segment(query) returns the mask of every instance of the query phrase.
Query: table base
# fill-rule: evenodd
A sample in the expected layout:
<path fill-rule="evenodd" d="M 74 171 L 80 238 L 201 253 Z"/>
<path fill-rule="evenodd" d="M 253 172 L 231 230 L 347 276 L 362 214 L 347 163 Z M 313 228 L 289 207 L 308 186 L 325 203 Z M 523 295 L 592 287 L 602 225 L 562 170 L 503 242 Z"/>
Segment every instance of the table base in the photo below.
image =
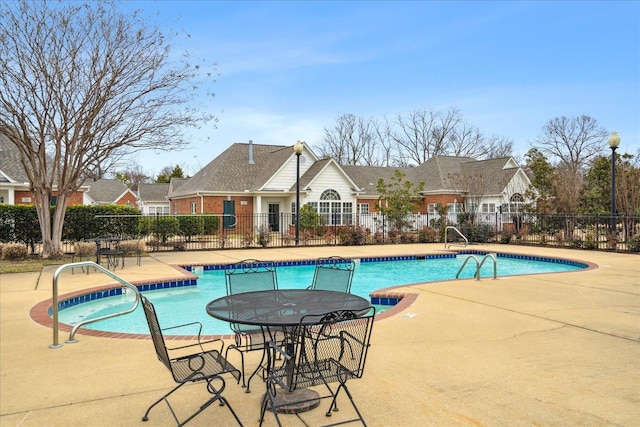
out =
<path fill-rule="evenodd" d="M 295 414 L 311 410 L 319 406 L 320 402 L 319 393 L 311 389 L 299 389 L 292 392 L 285 392 L 284 390 L 280 390 L 275 397 L 276 404 L 278 407 L 278 413 L 289 414 Z M 291 404 L 287 404 L 287 402 L 292 402 Z M 262 399 L 266 398 L 265 394 Z"/>

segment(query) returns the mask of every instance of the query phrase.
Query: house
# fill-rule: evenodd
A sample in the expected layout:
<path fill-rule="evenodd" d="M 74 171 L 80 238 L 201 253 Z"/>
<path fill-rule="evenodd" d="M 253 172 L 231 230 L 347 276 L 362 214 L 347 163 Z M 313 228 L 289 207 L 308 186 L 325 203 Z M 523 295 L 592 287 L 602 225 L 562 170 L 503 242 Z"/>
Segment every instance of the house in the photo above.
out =
<path fill-rule="evenodd" d="M 295 218 L 297 189 L 296 183 L 298 160 L 300 205 L 310 204 L 324 219 L 327 225 L 341 226 L 357 223 L 360 215 L 375 213 L 378 196 L 376 188 L 379 178 L 388 181 L 398 168 L 406 174 L 406 178 L 414 183 L 425 182 L 418 214 L 435 214 L 438 204 L 448 205 L 451 213 L 469 212 L 489 216 L 520 209 L 530 180 L 512 158 L 505 158 L 480 161 L 466 157 L 435 156 L 417 167 L 407 168 L 338 165 L 332 158 L 319 159 L 306 145 L 298 159 L 291 146 L 253 144 L 249 143 L 235 143 L 179 187 L 168 193 L 172 214 L 216 214 L 221 217 L 225 228 L 248 229 L 265 226 L 272 231 L 285 232 Z"/>
<path fill-rule="evenodd" d="M 97 179 L 99 180 L 85 182 L 85 186 L 89 186 L 89 190 L 86 193 L 86 199 L 84 204 L 99 205 L 111 204 L 124 205 L 136 208 L 137 210 L 138 207 L 136 194 L 127 187 L 122 181 L 115 179 Z"/>
<path fill-rule="evenodd" d="M 138 185 L 137 202 L 143 215 L 168 215 L 171 213 L 170 208 L 170 203 L 168 198 L 168 194 L 175 191 L 183 184 L 188 181 L 188 178 L 174 178 L 170 179 L 170 183 L 142 183 Z"/>
<path fill-rule="evenodd" d="M 34 196 L 30 189 L 30 184 L 29 179 L 20 160 L 21 156 L 17 147 L 5 136 L 0 133 L 0 204 L 7 204 L 11 205 L 24 204 L 29 205 L 34 204 Z M 84 185 L 68 198 L 67 205 L 81 204 L 85 204 L 85 194 L 89 187 Z M 57 201 L 55 195 L 52 199 L 52 205 Z"/>

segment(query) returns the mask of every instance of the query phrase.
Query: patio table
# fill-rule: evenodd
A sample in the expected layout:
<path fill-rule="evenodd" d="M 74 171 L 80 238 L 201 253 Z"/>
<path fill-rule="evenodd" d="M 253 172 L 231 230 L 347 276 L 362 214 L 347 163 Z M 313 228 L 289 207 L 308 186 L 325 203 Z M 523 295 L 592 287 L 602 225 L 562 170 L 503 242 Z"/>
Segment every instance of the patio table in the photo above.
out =
<path fill-rule="evenodd" d="M 371 304 L 367 299 L 353 294 L 334 291 L 302 289 L 282 289 L 276 290 L 259 291 L 233 294 L 216 299 L 207 304 L 206 309 L 208 314 L 215 318 L 232 323 L 238 323 L 259 326 L 265 334 L 271 335 L 270 328 L 280 331 L 284 331 L 286 335 L 299 325 L 303 316 L 314 314 L 321 314 L 338 310 L 347 310 L 358 312 L 367 310 Z M 300 400 L 300 394 L 304 395 L 305 399 L 313 399 L 315 391 L 308 389 L 303 389 L 288 393 L 278 394 L 284 399 L 293 401 Z M 293 413 L 302 412 L 316 407 L 319 402 L 311 400 L 305 404 L 286 408 L 286 412 Z M 293 365 L 296 362 L 292 359 L 285 362 Z M 292 374 L 294 369 L 289 369 Z"/>

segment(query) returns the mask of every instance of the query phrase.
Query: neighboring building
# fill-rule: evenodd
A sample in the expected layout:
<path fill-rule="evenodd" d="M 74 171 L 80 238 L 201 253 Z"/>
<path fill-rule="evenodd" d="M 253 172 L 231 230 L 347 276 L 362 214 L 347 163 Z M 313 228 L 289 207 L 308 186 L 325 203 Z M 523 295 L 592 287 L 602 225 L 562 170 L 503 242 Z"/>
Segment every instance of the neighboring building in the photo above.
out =
<path fill-rule="evenodd" d="M 20 160 L 20 153 L 15 145 L 10 142 L 4 135 L 0 135 L 0 204 L 8 204 L 12 205 L 21 204 L 34 204 L 34 196 L 30 189 L 30 183 L 27 175 Z M 83 194 L 89 187 L 81 185 L 80 189 L 70 196 L 67 201 L 67 205 L 83 204 L 84 200 Z M 55 192 L 52 201 L 53 205 L 56 201 Z"/>
<path fill-rule="evenodd" d="M 89 186 L 89 190 L 85 194 L 85 199 L 84 204 L 97 205 L 113 204 L 130 206 L 137 209 L 138 207 L 136 194 L 131 191 L 122 181 L 115 179 L 100 179 L 98 180 L 85 182 L 85 186 Z"/>
<path fill-rule="evenodd" d="M 175 191 L 189 179 L 187 178 L 171 178 L 170 183 L 140 183 L 138 189 L 138 204 L 143 215 L 168 215 L 171 213 L 170 202 L 168 198 L 168 194 Z"/>
<path fill-rule="evenodd" d="M 137 202 L 142 215 L 166 215 L 170 214 L 170 204 L 167 198 L 171 184 L 167 183 L 141 183 L 138 185 Z"/>
<path fill-rule="evenodd" d="M 377 183 L 380 177 L 387 182 L 398 168 L 406 175 L 406 179 L 416 183 L 425 182 L 419 214 L 434 214 L 437 204 L 447 204 L 452 214 L 463 212 L 496 216 L 502 210 L 506 212 L 519 210 L 524 200 L 524 194 L 529 185 L 529 179 L 512 158 L 506 158 L 478 161 L 472 158 L 440 156 L 432 158 L 417 167 L 405 168 L 361 166 L 341 166 L 332 159 L 318 159 L 306 145 L 300 157 L 300 205 L 310 204 L 326 220 L 326 224 L 340 226 L 356 222 L 357 216 L 375 213 L 378 200 Z M 249 142 L 233 144 L 180 187 L 169 192 L 172 214 L 217 214 L 222 216 L 225 228 L 246 228 L 266 224 L 271 231 L 286 231 L 295 211 L 297 158 L 291 146 L 260 145 Z M 253 224 L 235 224 L 237 218 L 253 217 Z"/>

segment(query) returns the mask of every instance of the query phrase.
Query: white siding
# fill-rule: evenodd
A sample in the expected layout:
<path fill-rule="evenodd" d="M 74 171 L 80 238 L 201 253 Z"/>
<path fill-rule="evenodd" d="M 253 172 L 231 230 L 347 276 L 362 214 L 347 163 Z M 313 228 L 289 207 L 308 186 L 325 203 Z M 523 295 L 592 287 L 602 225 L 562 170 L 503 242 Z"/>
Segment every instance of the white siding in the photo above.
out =
<path fill-rule="evenodd" d="M 332 189 L 338 192 L 343 202 L 352 202 L 355 210 L 356 203 L 356 199 L 352 189 L 351 184 L 345 176 L 340 171 L 335 164 L 329 164 L 310 184 L 311 191 L 306 198 L 301 199 L 301 205 L 310 202 L 318 202 L 323 192 L 328 189 Z"/>
<path fill-rule="evenodd" d="M 274 190 L 289 190 L 295 185 L 296 179 L 296 164 L 297 160 L 295 155 L 292 156 L 283 166 L 278 172 L 276 172 L 272 178 L 268 180 L 263 189 Z M 300 176 L 303 176 L 304 174 L 313 163 L 313 159 L 304 153 L 301 155 L 300 170 Z"/>

